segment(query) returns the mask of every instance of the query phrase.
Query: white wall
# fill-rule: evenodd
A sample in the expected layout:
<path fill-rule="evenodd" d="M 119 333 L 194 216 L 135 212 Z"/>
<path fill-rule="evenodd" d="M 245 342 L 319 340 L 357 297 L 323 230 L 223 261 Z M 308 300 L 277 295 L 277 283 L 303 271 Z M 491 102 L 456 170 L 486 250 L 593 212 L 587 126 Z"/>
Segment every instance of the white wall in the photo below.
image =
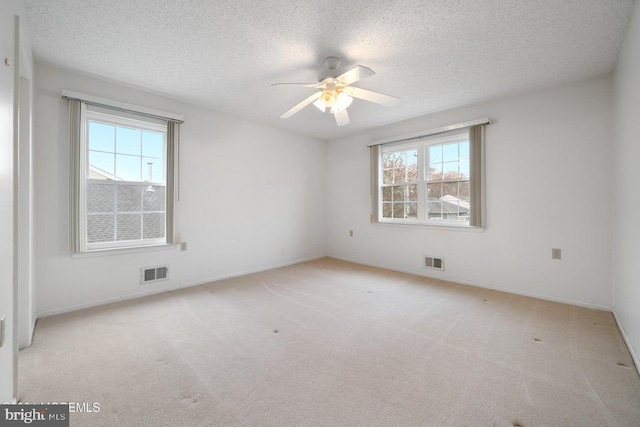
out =
<path fill-rule="evenodd" d="M 457 281 L 551 299 L 603 307 L 611 307 L 611 229 L 612 225 L 611 168 L 611 75 L 413 119 L 375 129 L 358 135 L 329 142 L 327 150 L 327 250 L 329 256 L 409 272 L 446 278 Z M 475 232 L 374 224 L 370 224 L 369 155 L 366 144 L 372 141 L 489 116 L 493 122 L 486 130 L 486 159 L 488 226 L 485 232 Z M 446 272 L 422 269 L 422 255 L 445 256 Z M 561 248 L 563 260 L 551 260 L 551 248 Z M 349 237 L 349 230 L 354 230 L 354 237 Z"/>
<path fill-rule="evenodd" d="M 34 259 L 33 254 L 33 190 L 31 125 L 32 121 L 32 76 L 25 73 L 26 77 L 21 77 L 19 85 L 19 150 L 18 173 L 18 238 L 17 252 L 18 307 L 18 339 L 20 348 L 28 347 L 31 343 L 35 321 Z"/>
<path fill-rule="evenodd" d="M 34 132 L 37 310 L 40 316 L 168 288 L 187 285 L 268 268 L 325 255 L 325 142 L 242 119 L 179 103 L 170 99 L 50 66 L 38 65 L 36 69 Z M 181 136 L 181 199 L 177 206 L 177 231 L 188 244 L 188 251 L 173 250 L 73 259 L 68 255 L 68 181 L 69 167 L 67 103 L 60 98 L 62 88 L 186 115 Z M 139 282 L 140 267 L 170 264 L 170 281 L 141 286 Z"/>
<path fill-rule="evenodd" d="M 626 334 L 627 342 L 635 354 L 636 366 L 640 369 L 638 357 L 640 353 L 640 222 L 637 215 L 640 211 L 640 168 L 638 164 L 640 157 L 640 6 L 636 3 L 634 13 L 629 25 L 614 79 L 614 112 L 615 116 L 614 129 L 614 185 L 615 193 L 614 216 L 614 279 L 614 311 L 621 327 Z"/>
<path fill-rule="evenodd" d="M 0 319 L 5 318 L 5 338 L 4 343 L 0 350 L 0 403 L 9 402 L 15 398 L 14 388 L 15 384 L 14 370 L 15 366 L 15 353 L 17 349 L 14 332 L 15 309 L 14 304 L 14 190 L 14 97 L 16 69 L 17 65 L 15 59 L 15 21 L 14 8 L 10 7 L 0 9 L 0 59 L 8 58 L 12 66 L 8 67 L 0 64 Z"/>
<path fill-rule="evenodd" d="M 21 310 L 29 310 L 28 303 L 23 307 L 18 305 L 18 295 L 23 292 L 20 281 L 22 277 L 19 268 L 24 266 L 31 268 L 19 258 L 20 251 L 25 243 L 22 239 L 21 230 L 30 228 L 29 218 L 20 218 L 20 205 L 23 201 L 18 190 L 23 182 L 21 174 L 21 154 L 23 142 L 29 132 L 23 121 L 25 116 L 30 116 L 29 106 L 21 104 L 21 92 L 20 76 L 30 78 L 33 66 L 28 27 L 24 18 L 24 8 L 21 0 L 9 0 L 4 2 L 0 12 L 0 58 L 3 62 L 0 68 L 0 318 L 5 318 L 5 340 L 0 352 L 0 403 L 14 401 L 17 395 L 17 362 L 20 316 L 27 313 Z M 3 63 L 6 57 L 8 64 Z"/>

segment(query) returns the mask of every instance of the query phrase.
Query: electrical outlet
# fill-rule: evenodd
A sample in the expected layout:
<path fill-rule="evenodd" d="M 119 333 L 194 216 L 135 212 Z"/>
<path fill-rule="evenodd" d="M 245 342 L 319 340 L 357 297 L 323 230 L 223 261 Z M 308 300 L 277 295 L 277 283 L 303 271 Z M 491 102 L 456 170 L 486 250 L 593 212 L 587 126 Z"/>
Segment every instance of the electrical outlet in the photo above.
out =
<path fill-rule="evenodd" d="M 186 251 L 187 249 L 187 242 L 180 242 L 180 250 L 182 251 Z"/>
<path fill-rule="evenodd" d="M 552 259 L 560 260 L 561 258 L 561 249 L 557 248 L 553 248 L 552 251 Z"/>
<path fill-rule="evenodd" d="M 354 233 L 353 230 L 349 230 L 349 236 L 352 237 L 353 237 Z"/>

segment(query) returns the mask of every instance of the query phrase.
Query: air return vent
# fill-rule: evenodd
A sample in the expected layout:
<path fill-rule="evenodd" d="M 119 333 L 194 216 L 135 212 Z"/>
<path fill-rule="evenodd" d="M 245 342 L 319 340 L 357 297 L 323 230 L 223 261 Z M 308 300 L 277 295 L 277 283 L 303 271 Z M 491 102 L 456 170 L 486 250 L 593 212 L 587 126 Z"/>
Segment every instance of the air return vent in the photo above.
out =
<path fill-rule="evenodd" d="M 424 258 L 424 265 L 423 263 L 424 268 L 440 270 L 444 270 L 444 260 L 442 257 L 438 257 L 426 256 Z"/>
<path fill-rule="evenodd" d="M 141 269 L 140 283 L 143 284 L 165 280 L 169 279 L 169 270 L 168 266 L 159 266 L 157 267 L 149 267 Z"/>

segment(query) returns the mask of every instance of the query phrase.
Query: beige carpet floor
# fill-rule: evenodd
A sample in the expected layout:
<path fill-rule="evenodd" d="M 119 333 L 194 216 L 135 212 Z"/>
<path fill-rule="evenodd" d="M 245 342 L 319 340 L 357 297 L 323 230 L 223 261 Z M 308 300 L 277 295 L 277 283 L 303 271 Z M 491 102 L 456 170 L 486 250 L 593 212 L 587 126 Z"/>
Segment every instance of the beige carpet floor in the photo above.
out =
<path fill-rule="evenodd" d="M 20 399 L 29 402 L 100 402 L 100 413 L 71 413 L 71 426 L 525 426 L 640 426 L 640 380 L 614 320 L 609 313 L 383 270 L 327 258 L 201 286 L 38 320 L 33 346 L 19 353 Z"/>

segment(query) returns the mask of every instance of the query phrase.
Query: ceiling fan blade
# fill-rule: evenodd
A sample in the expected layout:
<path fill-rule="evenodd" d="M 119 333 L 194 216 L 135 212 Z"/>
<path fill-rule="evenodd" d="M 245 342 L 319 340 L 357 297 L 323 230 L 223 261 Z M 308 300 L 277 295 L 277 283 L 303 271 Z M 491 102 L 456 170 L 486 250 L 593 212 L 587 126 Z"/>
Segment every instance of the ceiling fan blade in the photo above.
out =
<path fill-rule="evenodd" d="M 350 119 L 347 110 L 345 109 L 338 113 L 334 114 L 335 119 L 338 126 L 342 126 L 346 125 L 350 123 Z"/>
<path fill-rule="evenodd" d="M 318 83 L 275 83 L 270 86 L 287 86 L 306 87 L 317 88 L 322 87 L 322 85 Z"/>
<path fill-rule="evenodd" d="M 401 100 L 399 98 L 392 96 L 373 91 L 368 90 L 355 87 L 344 87 L 343 92 L 350 96 L 383 105 L 388 106 L 397 106 Z"/>
<path fill-rule="evenodd" d="M 375 74 L 373 70 L 363 66 L 357 65 L 339 76 L 335 78 L 345 85 L 349 85 L 367 77 L 373 76 Z"/>
<path fill-rule="evenodd" d="M 280 116 L 283 119 L 288 118 L 302 109 L 308 105 L 312 103 L 322 95 L 322 91 L 318 91 L 301 102 Z"/>

